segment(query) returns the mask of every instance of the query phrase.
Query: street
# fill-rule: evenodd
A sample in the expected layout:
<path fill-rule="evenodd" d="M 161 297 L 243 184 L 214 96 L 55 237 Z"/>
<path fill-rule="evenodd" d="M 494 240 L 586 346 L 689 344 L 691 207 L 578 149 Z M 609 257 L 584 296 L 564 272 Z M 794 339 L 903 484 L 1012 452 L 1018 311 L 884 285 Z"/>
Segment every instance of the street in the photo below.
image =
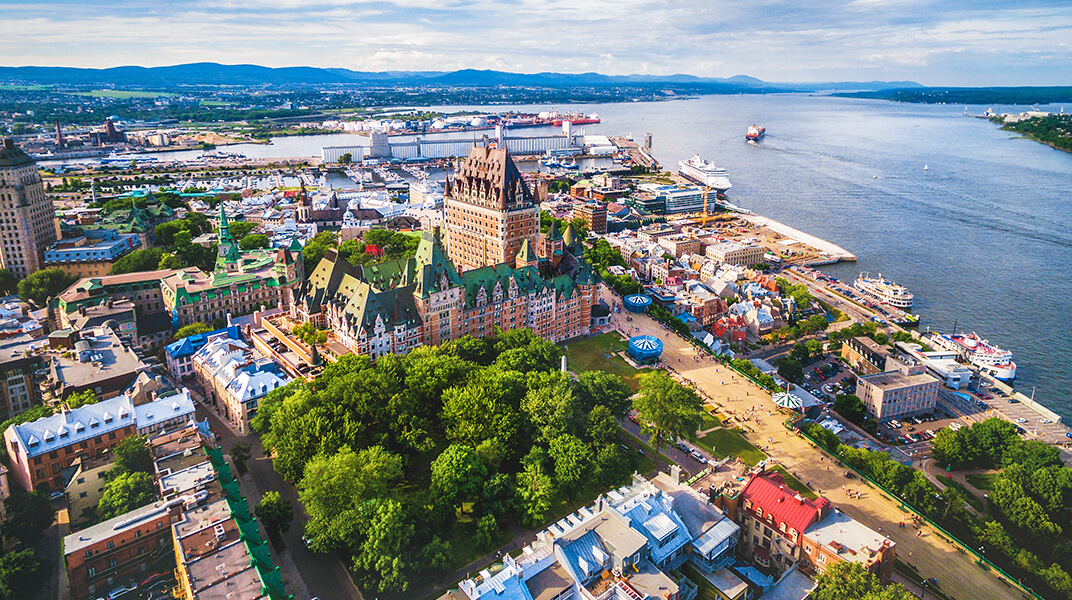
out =
<path fill-rule="evenodd" d="M 258 435 L 236 436 L 222 419 L 199 403 L 197 407 L 197 418 L 201 420 L 207 418 L 211 426 L 220 436 L 219 442 L 226 456 L 234 442 L 242 441 L 252 444 L 252 456 L 247 463 L 248 472 L 239 478 L 240 484 L 252 511 L 262 494 L 273 490 L 290 500 L 294 508 L 294 521 L 289 530 L 282 535 L 286 547 L 280 551 L 273 546 L 273 554 L 279 558 L 278 564 L 295 600 L 308 600 L 315 597 L 324 600 L 363 600 L 363 596 L 352 583 L 348 570 L 336 554 L 313 554 L 305 546 L 301 538 L 306 515 L 298 497 L 297 489 L 283 480 L 274 470 L 270 459 L 265 454 Z"/>

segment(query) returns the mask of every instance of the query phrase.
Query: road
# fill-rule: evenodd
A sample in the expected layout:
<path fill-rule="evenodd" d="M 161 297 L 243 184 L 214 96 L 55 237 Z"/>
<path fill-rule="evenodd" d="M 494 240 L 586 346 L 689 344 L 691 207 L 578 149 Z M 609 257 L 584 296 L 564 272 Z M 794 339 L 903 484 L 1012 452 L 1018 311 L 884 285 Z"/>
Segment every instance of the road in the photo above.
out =
<path fill-rule="evenodd" d="M 301 538 L 306 515 L 295 487 L 282 479 L 273 469 L 270 458 L 266 456 L 258 435 L 237 436 L 217 414 L 198 403 L 196 417 L 200 420 L 207 418 L 211 426 L 220 436 L 219 442 L 226 456 L 234 442 L 243 441 L 252 444 L 252 457 L 247 463 L 248 473 L 239 479 L 251 511 L 262 494 L 268 491 L 276 491 L 292 502 L 295 515 L 294 524 L 282 537 L 285 544 L 284 549 L 271 548 L 280 560 L 279 566 L 295 600 L 308 600 L 315 597 L 324 600 L 363 600 L 363 596 L 352 583 L 347 568 L 338 556 L 312 553 L 305 546 Z"/>
<path fill-rule="evenodd" d="M 683 377 L 692 381 L 712 398 L 709 403 L 727 415 L 742 414 L 752 406 L 771 408 L 771 415 L 762 410 L 754 411 L 745 436 L 758 447 L 769 446 L 767 453 L 789 471 L 840 507 L 845 513 L 876 530 L 888 534 L 897 544 L 897 555 L 904 562 L 914 565 L 924 578 L 937 577 L 943 591 L 962 600 L 977 598 L 1018 600 L 1021 596 L 992 573 L 976 565 L 968 554 L 926 529 L 921 537 L 916 537 L 914 529 L 897 527 L 906 517 L 897 503 L 856 480 L 846 480 L 841 469 L 831 469 L 829 461 L 821 460 L 823 453 L 799 436 L 787 436 L 783 423 L 787 416 L 776 410 L 768 394 L 709 358 L 695 362 L 696 350 L 691 344 L 645 315 L 634 315 L 631 322 L 617 324 L 637 328 L 632 334 L 652 335 L 664 341 L 663 360 Z M 863 491 L 860 499 L 850 499 L 843 485 Z M 604 290 L 609 300 L 617 298 Z"/>

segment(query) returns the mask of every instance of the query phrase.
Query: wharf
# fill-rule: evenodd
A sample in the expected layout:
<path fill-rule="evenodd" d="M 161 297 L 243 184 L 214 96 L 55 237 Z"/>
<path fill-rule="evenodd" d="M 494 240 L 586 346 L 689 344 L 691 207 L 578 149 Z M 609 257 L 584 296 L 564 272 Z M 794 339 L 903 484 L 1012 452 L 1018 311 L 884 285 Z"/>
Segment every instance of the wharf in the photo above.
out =
<path fill-rule="evenodd" d="M 854 262 L 858 259 L 855 255 L 832 243 L 783 224 L 767 217 L 751 214 L 752 215 L 743 214 L 739 217 L 759 227 L 764 227 L 793 240 L 818 250 L 822 255 L 818 260 L 808 261 L 808 265 L 829 264 L 840 262 Z"/>

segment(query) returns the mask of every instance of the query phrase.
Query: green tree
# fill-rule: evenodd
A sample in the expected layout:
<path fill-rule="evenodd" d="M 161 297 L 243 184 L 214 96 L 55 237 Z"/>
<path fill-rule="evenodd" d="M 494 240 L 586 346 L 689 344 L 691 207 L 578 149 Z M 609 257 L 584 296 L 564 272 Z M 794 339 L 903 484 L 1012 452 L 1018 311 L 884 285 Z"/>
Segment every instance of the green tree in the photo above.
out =
<path fill-rule="evenodd" d="M 202 322 L 195 322 L 179 328 L 174 335 L 174 339 L 178 340 L 195 335 L 211 332 L 212 330 L 210 326 Z"/>
<path fill-rule="evenodd" d="M 847 394 L 838 394 L 833 405 L 833 409 L 839 414 L 855 424 L 863 424 L 867 416 L 866 408 L 862 401 L 855 395 Z"/>
<path fill-rule="evenodd" d="M 999 522 L 991 520 L 986 522 L 979 537 L 981 542 L 989 549 L 997 550 L 1002 554 L 1009 558 L 1015 558 L 1019 550 L 1015 543 L 1007 533 Z"/>
<path fill-rule="evenodd" d="M 517 476 L 516 503 L 521 522 L 527 526 L 534 527 L 542 524 L 550 508 L 554 493 L 554 486 L 551 477 L 545 473 L 542 465 L 537 461 L 530 461 Z"/>
<path fill-rule="evenodd" d="M 0 431 L 6 431 L 9 426 L 30 422 L 52 415 L 54 411 L 52 407 L 45 405 L 34 406 L 3 422 L 0 426 Z"/>
<path fill-rule="evenodd" d="M 336 234 L 329 232 L 320 232 L 310 240 L 303 246 L 302 252 L 305 274 L 312 274 L 316 267 L 328 249 L 336 245 Z"/>
<path fill-rule="evenodd" d="M 9 295 L 17 292 L 19 279 L 8 269 L 2 268 L 0 271 L 0 295 Z"/>
<path fill-rule="evenodd" d="M 640 394 L 634 403 L 645 432 L 653 434 L 652 442 L 657 457 L 662 443 L 674 443 L 680 438 L 695 440 L 697 431 L 702 424 L 703 410 L 703 402 L 696 393 L 673 380 L 661 370 L 645 376 L 641 381 Z"/>
<path fill-rule="evenodd" d="M 277 491 L 270 491 L 265 493 L 255 507 L 255 514 L 264 524 L 265 528 L 269 530 L 284 533 L 288 530 L 294 517 L 293 507 L 289 499 L 283 498 Z"/>
<path fill-rule="evenodd" d="M 588 413 L 586 435 L 596 446 L 601 446 L 615 442 L 619 439 L 619 434 L 621 429 L 616 418 L 606 406 L 600 405 L 595 407 Z"/>
<path fill-rule="evenodd" d="M 450 543 L 441 539 L 437 536 L 433 536 L 432 540 L 427 545 L 423 546 L 418 554 L 420 564 L 434 571 L 442 571 L 449 567 L 453 558 L 453 553 Z"/>
<path fill-rule="evenodd" d="M 366 524 L 370 517 L 368 512 L 371 501 L 386 497 L 403 478 L 402 459 L 378 446 L 355 453 L 348 446 L 331 455 L 319 454 L 309 462 L 299 485 L 299 497 L 308 515 L 305 530 L 311 541 L 311 547 L 320 553 L 335 549 L 358 548 Z"/>
<path fill-rule="evenodd" d="M 941 428 L 931 442 L 932 455 L 940 465 L 959 468 L 968 463 L 973 456 L 967 442 L 967 433 L 962 429 L 957 431 L 947 428 Z"/>
<path fill-rule="evenodd" d="M 250 250 L 268 248 L 270 245 L 270 240 L 266 234 L 249 234 L 241 238 L 239 244 L 242 250 Z"/>
<path fill-rule="evenodd" d="M 247 471 L 246 464 L 252 455 L 252 445 L 247 442 L 240 442 L 233 443 L 229 451 L 229 455 L 240 473 L 244 473 Z"/>
<path fill-rule="evenodd" d="M 0 526 L 0 531 L 5 539 L 17 539 L 27 546 L 31 546 L 37 542 L 52 523 L 54 514 L 46 494 L 38 491 L 32 491 L 23 493 L 15 493 L 4 500 L 6 519 Z"/>
<path fill-rule="evenodd" d="M 151 452 L 145 436 L 132 436 L 123 440 L 113 448 L 114 461 L 113 466 L 109 473 L 111 477 L 125 473 L 141 472 L 150 474 L 154 473 L 154 464 Z"/>
<path fill-rule="evenodd" d="M 136 250 L 122 257 L 113 264 L 109 274 L 116 275 L 137 272 L 143 272 L 157 270 L 165 251 L 161 248 L 148 248 Z"/>
<path fill-rule="evenodd" d="M 18 283 L 18 293 L 21 299 L 28 301 L 32 301 L 39 306 L 44 306 L 48 299 L 56 296 L 75 282 L 77 278 L 68 274 L 59 268 L 50 268 L 34 272 Z"/>
<path fill-rule="evenodd" d="M 46 565 L 36 557 L 31 549 L 26 549 L 19 551 L 9 552 L 0 557 L 0 600 L 15 600 L 34 597 L 36 591 L 43 584 L 47 570 Z"/>
<path fill-rule="evenodd" d="M 777 369 L 779 374 L 786 380 L 791 382 L 798 383 L 803 380 L 803 369 L 800 362 L 797 359 L 789 357 L 783 357 L 777 361 L 778 365 Z M 803 345 L 797 344 L 798 347 Z"/>
<path fill-rule="evenodd" d="M 481 500 L 480 508 L 482 512 L 500 517 L 508 513 L 513 505 L 515 490 L 511 477 L 504 473 L 496 473 L 485 480 Z"/>
<path fill-rule="evenodd" d="M 454 507 L 463 502 L 477 500 L 483 488 L 487 470 L 472 447 L 459 444 L 452 444 L 431 464 L 431 485 L 433 490 L 442 501 Z"/>
<path fill-rule="evenodd" d="M 308 321 L 292 329 L 292 334 L 297 337 L 310 347 L 326 343 L 327 339 L 327 333 L 319 329 L 312 321 Z"/>
<path fill-rule="evenodd" d="M 338 164 L 350 164 L 353 158 L 351 153 L 343 153 L 338 159 Z"/>
<path fill-rule="evenodd" d="M 476 547 L 482 550 L 488 550 L 494 545 L 498 532 L 498 526 L 495 517 L 489 514 L 482 517 L 478 520 L 476 529 L 473 540 Z"/>
<path fill-rule="evenodd" d="M 386 500 L 379 503 L 360 549 L 354 559 L 354 566 L 369 573 L 367 580 L 368 585 L 374 585 L 379 592 L 406 592 L 409 588 L 409 583 L 404 573 L 408 565 L 404 557 L 409 550 L 409 545 L 414 533 L 414 525 L 407 522 L 402 505 L 397 500 Z"/>
<path fill-rule="evenodd" d="M 229 231 L 233 239 L 241 240 L 251 233 L 255 229 L 257 228 L 257 224 L 244 221 L 237 221 L 229 223 Z"/>
<path fill-rule="evenodd" d="M 588 413 L 597 405 L 604 406 L 616 417 L 620 418 L 626 416 L 630 408 L 630 398 L 634 393 L 620 376 L 596 370 L 580 372 L 577 376 L 573 392 L 579 403 L 578 408 L 581 412 Z"/>
<path fill-rule="evenodd" d="M 838 561 L 828 566 L 816 579 L 817 587 L 808 598 L 815 600 L 914 600 L 915 596 L 900 584 L 883 586 L 880 580 L 856 562 Z"/>
<path fill-rule="evenodd" d="M 1072 597 L 1072 577 L 1062 568 L 1057 564 L 1053 564 L 1045 569 L 1041 570 L 1038 574 L 1052 589 L 1065 597 Z"/>
<path fill-rule="evenodd" d="M 573 435 L 564 434 L 550 441 L 549 452 L 554 462 L 557 485 L 565 492 L 567 499 L 572 500 L 575 496 L 589 472 L 592 459 L 590 447 Z"/>
<path fill-rule="evenodd" d="M 530 376 L 529 389 L 521 403 L 521 408 L 538 431 L 541 440 L 548 442 L 574 429 L 579 415 L 579 407 L 569 382 L 564 375 L 558 372 L 543 372 Z"/>
<path fill-rule="evenodd" d="M 64 401 L 70 409 L 75 409 L 98 402 L 99 400 L 93 390 L 84 390 L 84 391 L 72 394 L 65 399 Z"/>
<path fill-rule="evenodd" d="M 524 380 L 520 373 L 506 372 L 491 369 L 484 372 L 485 376 L 480 382 L 446 390 L 443 395 L 442 420 L 449 440 L 476 447 L 485 440 L 496 438 L 509 449 L 516 441 L 515 437 L 520 426 L 520 416 L 515 407 L 525 390 Z"/>
<path fill-rule="evenodd" d="M 107 520 L 121 515 L 152 502 L 155 496 L 155 488 L 152 476 L 144 472 L 121 473 L 110 480 L 98 505 L 98 513 L 102 520 Z"/>

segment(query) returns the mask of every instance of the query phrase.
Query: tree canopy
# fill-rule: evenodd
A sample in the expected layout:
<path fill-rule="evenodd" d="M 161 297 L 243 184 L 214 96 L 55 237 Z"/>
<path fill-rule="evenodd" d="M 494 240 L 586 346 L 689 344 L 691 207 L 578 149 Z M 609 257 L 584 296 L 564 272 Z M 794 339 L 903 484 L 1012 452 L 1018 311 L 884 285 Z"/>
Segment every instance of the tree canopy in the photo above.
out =
<path fill-rule="evenodd" d="M 160 262 L 164 255 L 164 249 L 160 248 L 147 248 L 133 251 L 114 262 L 108 274 L 114 275 L 157 270 Z"/>
<path fill-rule="evenodd" d="M 289 499 L 283 498 L 277 491 L 270 491 L 265 493 L 255 507 L 255 514 L 263 523 L 266 529 L 270 531 L 287 532 L 294 517 L 293 507 Z"/>
<path fill-rule="evenodd" d="M 179 328 L 174 335 L 174 339 L 178 340 L 195 335 L 211 332 L 212 328 L 208 325 L 202 322 L 195 322 Z"/>
<path fill-rule="evenodd" d="M 155 487 L 153 478 L 149 473 L 139 471 L 123 473 L 115 476 L 107 484 L 103 495 L 98 505 L 98 514 L 102 520 L 108 520 L 150 503 L 155 499 Z"/>
<path fill-rule="evenodd" d="M 110 474 L 142 472 L 150 474 L 154 473 L 153 458 L 145 436 L 132 436 L 123 440 L 113 448 L 114 462 Z"/>
<path fill-rule="evenodd" d="M 76 281 L 77 277 L 68 274 L 58 267 L 54 267 L 37 271 L 18 282 L 18 294 L 21 299 L 34 302 L 37 306 L 44 306 L 47 300 L 58 295 Z"/>
<path fill-rule="evenodd" d="M 828 566 L 816 579 L 817 587 L 809 597 L 815 600 L 915 600 L 916 597 L 903 586 L 899 584 L 884 586 L 876 576 L 870 573 L 857 563 L 846 561 L 838 561 Z"/>
<path fill-rule="evenodd" d="M 665 372 L 657 371 L 648 375 L 641 381 L 640 394 L 633 404 L 645 431 L 654 434 L 652 439 L 656 454 L 663 443 L 671 444 L 682 438 L 694 441 L 702 423 L 703 411 L 703 402 L 695 392 L 670 378 Z"/>

